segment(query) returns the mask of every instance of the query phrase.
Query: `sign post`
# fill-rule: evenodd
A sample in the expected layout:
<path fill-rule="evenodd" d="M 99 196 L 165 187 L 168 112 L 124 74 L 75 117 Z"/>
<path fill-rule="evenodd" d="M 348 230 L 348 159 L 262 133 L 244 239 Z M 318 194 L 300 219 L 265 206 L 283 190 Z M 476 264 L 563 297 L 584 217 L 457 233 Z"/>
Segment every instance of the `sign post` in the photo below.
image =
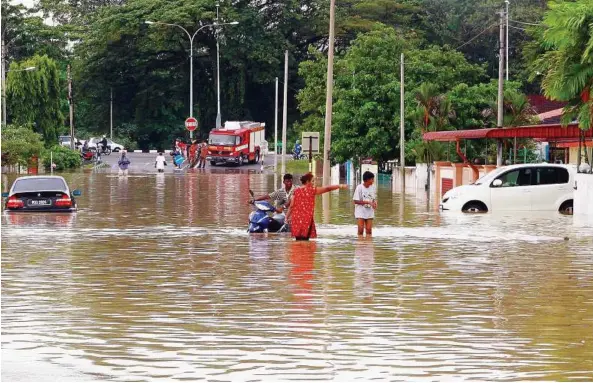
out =
<path fill-rule="evenodd" d="M 309 152 L 309 171 L 311 172 L 313 171 L 312 166 L 312 162 L 313 152 L 318 155 L 319 151 L 319 132 L 303 132 L 302 134 L 303 150 Z"/>
<path fill-rule="evenodd" d="M 198 122 L 196 118 L 192 117 L 188 117 L 185 121 L 185 125 L 186 129 L 190 132 L 190 140 L 193 140 L 193 131 L 197 129 L 198 125 Z"/>

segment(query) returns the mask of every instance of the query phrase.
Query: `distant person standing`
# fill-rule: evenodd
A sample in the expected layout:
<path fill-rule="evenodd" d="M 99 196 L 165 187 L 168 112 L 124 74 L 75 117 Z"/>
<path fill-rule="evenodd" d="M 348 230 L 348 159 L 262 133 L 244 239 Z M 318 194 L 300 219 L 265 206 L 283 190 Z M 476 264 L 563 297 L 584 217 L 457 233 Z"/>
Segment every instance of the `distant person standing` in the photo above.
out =
<path fill-rule="evenodd" d="M 267 154 L 268 150 L 268 143 L 265 139 L 261 141 L 260 146 L 260 150 L 261 166 L 260 171 L 263 171 L 264 167 L 264 163 L 265 155 Z"/>
<path fill-rule="evenodd" d="M 374 184 L 374 179 L 375 177 L 373 173 L 369 171 L 365 171 L 363 175 L 363 182 L 357 186 L 354 193 L 353 200 L 355 207 L 355 217 L 357 221 L 358 231 L 358 235 L 362 236 L 366 230 L 366 236 L 372 236 L 372 226 L 374 217 L 374 213 L 377 207 L 376 188 Z"/>
<path fill-rule="evenodd" d="M 119 170 L 119 175 L 122 176 L 127 176 L 128 174 L 128 169 L 130 164 L 130 160 L 127 158 L 125 149 L 123 150 L 120 158 L 118 162 Z"/>
<path fill-rule="evenodd" d="M 201 167 L 204 168 L 205 168 L 207 155 L 208 155 L 208 146 L 206 142 L 207 141 L 203 141 L 202 145 L 200 149 L 200 157 Z"/>
<path fill-rule="evenodd" d="M 157 157 L 156 158 L 155 163 L 155 167 L 159 173 L 163 173 L 165 169 L 166 164 L 167 166 L 166 160 L 162 152 L 159 152 Z"/>

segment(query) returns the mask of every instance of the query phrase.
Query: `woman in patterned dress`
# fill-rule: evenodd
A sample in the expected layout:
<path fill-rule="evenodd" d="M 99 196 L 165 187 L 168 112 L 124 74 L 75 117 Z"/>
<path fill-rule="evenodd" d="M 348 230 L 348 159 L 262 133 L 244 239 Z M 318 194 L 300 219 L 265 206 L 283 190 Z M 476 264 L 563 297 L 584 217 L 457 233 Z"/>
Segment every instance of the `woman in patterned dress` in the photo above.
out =
<path fill-rule="evenodd" d="M 318 195 L 339 189 L 347 189 L 349 185 L 332 185 L 324 187 L 315 187 L 315 180 L 313 174 L 307 173 L 300 178 L 303 186 L 294 191 L 290 205 L 289 211 L 290 225 L 292 236 L 299 240 L 306 240 L 317 237 L 314 219 L 315 197 Z"/>

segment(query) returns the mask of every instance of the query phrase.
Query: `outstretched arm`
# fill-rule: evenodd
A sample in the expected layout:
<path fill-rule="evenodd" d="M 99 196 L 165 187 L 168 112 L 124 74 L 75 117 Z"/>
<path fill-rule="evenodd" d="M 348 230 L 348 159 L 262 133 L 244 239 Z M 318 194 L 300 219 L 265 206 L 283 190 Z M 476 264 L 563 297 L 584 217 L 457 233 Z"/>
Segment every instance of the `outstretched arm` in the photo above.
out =
<path fill-rule="evenodd" d="M 334 190 L 343 189 L 347 189 L 348 187 L 349 186 L 345 184 L 341 184 L 339 185 L 332 185 L 324 187 L 316 187 L 316 195 L 318 195 L 326 193 Z"/>

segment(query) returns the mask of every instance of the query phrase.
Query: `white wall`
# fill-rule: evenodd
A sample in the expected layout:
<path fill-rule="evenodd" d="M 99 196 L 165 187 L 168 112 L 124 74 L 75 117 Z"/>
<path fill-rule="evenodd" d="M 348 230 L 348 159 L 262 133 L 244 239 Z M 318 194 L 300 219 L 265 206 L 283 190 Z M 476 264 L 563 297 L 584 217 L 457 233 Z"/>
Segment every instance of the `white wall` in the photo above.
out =
<path fill-rule="evenodd" d="M 584 174 L 580 173 L 575 176 L 577 188 L 574 193 L 574 224 L 578 226 L 593 227 L 593 174 Z"/>
<path fill-rule="evenodd" d="M 427 164 L 418 164 L 414 167 L 405 167 L 405 192 L 414 194 L 418 192 L 425 193 L 425 186 L 427 182 Z M 401 182 L 400 167 L 394 167 L 392 171 L 392 186 L 394 192 L 401 192 Z M 430 180 L 430 191 L 434 192 L 435 183 L 434 176 L 435 178 L 434 166 L 431 167 Z"/>

